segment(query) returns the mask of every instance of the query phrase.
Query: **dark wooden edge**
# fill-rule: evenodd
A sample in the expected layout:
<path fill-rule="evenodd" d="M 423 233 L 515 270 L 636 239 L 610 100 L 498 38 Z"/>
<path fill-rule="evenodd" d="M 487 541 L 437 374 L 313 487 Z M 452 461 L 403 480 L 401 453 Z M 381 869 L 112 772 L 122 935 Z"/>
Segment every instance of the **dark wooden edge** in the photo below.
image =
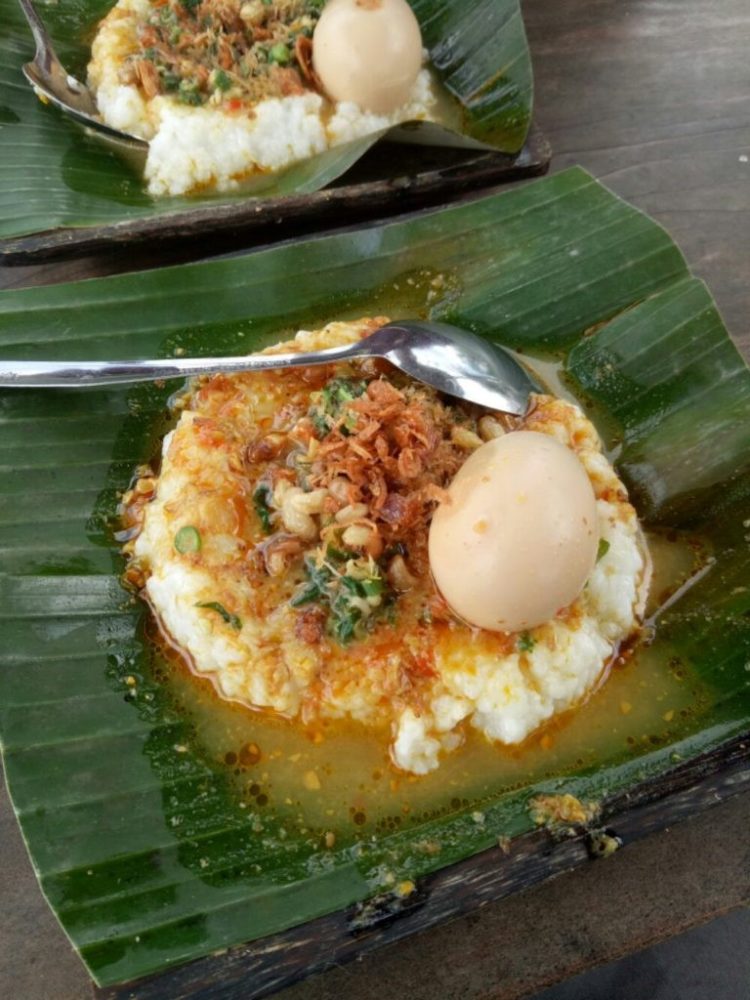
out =
<path fill-rule="evenodd" d="M 94 989 L 96 1000 L 196 1000 L 259 1000 L 310 975 L 351 961 L 384 945 L 445 922 L 582 865 L 596 857 L 594 832 L 582 829 L 563 839 L 544 828 L 513 839 L 508 856 L 497 846 L 421 880 L 415 893 L 402 908 L 387 907 L 383 900 L 376 900 L 369 913 L 361 906 L 327 915 L 299 927 L 123 985 Z M 600 822 L 610 836 L 616 836 L 625 846 L 703 811 L 736 794 L 750 790 L 750 732 L 663 774 L 604 801 Z"/>
<path fill-rule="evenodd" d="M 100 226 L 58 229 L 0 241 L 0 262 L 6 265 L 25 265 L 95 254 L 104 251 L 129 252 L 143 245 L 150 250 L 167 248 L 198 236 L 203 248 L 207 237 L 217 240 L 258 233 L 273 227 L 279 240 L 291 235 L 286 226 L 297 232 L 328 228 L 345 218 L 352 223 L 385 217 L 404 211 L 433 206 L 452 199 L 464 193 L 548 172 L 551 155 L 550 147 L 541 132 L 533 127 L 521 152 L 514 156 L 498 153 L 455 151 L 433 151 L 431 159 L 443 159 L 443 165 L 406 175 L 344 183 L 311 194 L 276 198 L 255 198 L 219 205 L 207 203 L 196 209 Z M 396 148 L 398 159 L 419 157 L 412 147 L 378 144 L 373 152 L 382 175 Z M 357 177 L 357 166 L 347 176 Z"/>

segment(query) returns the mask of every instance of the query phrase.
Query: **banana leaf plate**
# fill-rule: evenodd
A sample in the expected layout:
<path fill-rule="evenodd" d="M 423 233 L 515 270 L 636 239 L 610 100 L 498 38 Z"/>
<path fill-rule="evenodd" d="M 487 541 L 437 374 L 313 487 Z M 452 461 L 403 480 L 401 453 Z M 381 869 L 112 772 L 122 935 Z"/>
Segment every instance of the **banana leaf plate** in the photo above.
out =
<path fill-rule="evenodd" d="M 682 552 L 678 582 L 657 596 L 649 637 L 550 744 L 518 756 L 497 754 L 510 768 L 497 773 L 456 775 L 426 799 L 417 780 L 401 796 L 396 813 L 366 819 L 345 801 L 330 839 L 303 814 L 298 825 L 269 788 L 256 752 L 218 754 L 222 736 L 209 732 L 215 706 L 203 715 L 154 654 L 146 617 L 118 581 L 123 566 L 113 537 L 115 508 L 138 463 L 150 459 L 168 423 L 167 402 L 176 384 L 102 391 L 7 391 L 0 399 L 0 545 L 1 559 L 0 735 L 9 790 L 43 893 L 96 981 L 110 997 L 193 996 L 210 980 L 218 996 L 255 996 L 581 862 L 584 836 L 593 853 L 618 845 L 615 835 L 636 836 L 744 786 L 750 743 L 750 598 L 747 537 L 750 524 L 750 376 L 702 282 L 691 276 L 678 249 L 662 229 L 577 168 L 473 202 L 228 258 L 153 271 L 0 294 L 0 349 L 5 357 L 101 358 L 246 352 L 333 318 L 379 313 L 439 316 L 525 353 L 544 375 L 589 406 L 654 543 Z M 561 830 L 579 836 L 559 843 L 529 812 L 532 797 L 565 793 L 600 805 Z M 355 758 L 345 756 L 354 798 L 371 778 L 358 772 Z"/>
<path fill-rule="evenodd" d="M 537 131 L 528 140 L 532 103 L 532 69 L 518 0 L 486 0 L 468 5 L 458 0 L 412 0 L 434 68 L 459 108 L 460 133 L 415 123 L 398 130 L 400 145 L 378 143 L 384 133 L 368 136 L 311 158 L 239 193 L 153 200 L 140 179 L 122 160 L 73 126 L 52 107 L 40 104 L 21 74 L 21 67 L 33 54 L 32 38 L 15 0 L 0 0 L 0 254 L 10 263 L 82 254 L 103 248 L 127 248 L 142 242 L 170 243 L 215 233 L 232 234 L 289 220 L 319 224 L 345 215 L 349 221 L 395 211 L 409 198 L 409 209 L 446 200 L 466 189 L 546 171 L 550 151 Z M 112 0 L 49 0 L 39 6 L 63 63 L 83 78 L 94 26 L 112 5 Z M 321 192 L 334 182 L 334 190 Z"/>

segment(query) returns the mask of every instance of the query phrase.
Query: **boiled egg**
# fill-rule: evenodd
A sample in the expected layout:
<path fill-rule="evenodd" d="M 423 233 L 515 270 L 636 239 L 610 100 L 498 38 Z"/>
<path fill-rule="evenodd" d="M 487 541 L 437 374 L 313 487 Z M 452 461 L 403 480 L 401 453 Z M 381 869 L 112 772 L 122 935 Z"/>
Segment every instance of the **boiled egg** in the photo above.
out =
<path fill-rule="evenodd" d="M 429 533 L 429 560 L 435 583 L 450 607 L 464 621 L 487 630 L 511 632 L 527 629 L 550 620 L 577 598 L 596 562 L 599 536 L 596 500 L 588 475 L 574 453 L 551 436 L 531 431 L 516 431 L 483 444 L 465 462 L 450 485 L 447 498 L 436 509 Z"/>
<path fill-rule="evenodd" d="M 313 67 L 327 95 L 335 102 L 353 102 L 363 109 L 378 114 L 387 114 L 407 101 L 421 67 L 422 55 L 421 31 L 413 11 L 405 0 L 328 0 L 313 34 Z"/>

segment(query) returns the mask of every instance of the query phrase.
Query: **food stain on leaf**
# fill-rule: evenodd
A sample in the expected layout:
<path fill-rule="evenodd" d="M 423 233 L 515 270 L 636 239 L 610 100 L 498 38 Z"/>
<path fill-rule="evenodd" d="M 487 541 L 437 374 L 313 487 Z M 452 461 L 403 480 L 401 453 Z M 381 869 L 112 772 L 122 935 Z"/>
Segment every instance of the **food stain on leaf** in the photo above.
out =
<path fill-rule="evenodd" d="M 595 801 L 583 802 L 570 793 L 561 794 L 541 795 L 533 797 L 529 803 L 531 817 L 537 826 L 544 826 L 557 832 L 569 827 L 569 835 L 575 835 L 574 827 L 581 827 L 587 825 L 597 818 L 601 810 L 601 805 Z"/>

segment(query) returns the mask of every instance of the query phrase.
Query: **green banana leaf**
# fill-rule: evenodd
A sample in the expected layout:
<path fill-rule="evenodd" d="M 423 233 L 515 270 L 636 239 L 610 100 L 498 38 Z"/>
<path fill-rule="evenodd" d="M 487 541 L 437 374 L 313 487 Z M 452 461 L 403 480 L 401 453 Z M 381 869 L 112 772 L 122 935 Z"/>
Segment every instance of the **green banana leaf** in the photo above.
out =
<path fill-rule="evenodd" d="M 496 196 L 384 224 L 224 259 L 142 273 L 0 294 L 0 349 L 3 357 L 107 358 L 250 352 L 305 326 L 362 314 L 427 315 L 456 323 L 538 359 L 557 360 L 565 386 L 590 406 L 648 527 L 675 535 L 699 531 L 711 554 L 698 581 L 656 619 L 654 639 L 580 711 L 586 747 L 488 778 L 480 790 L 456 782 L 425 803 L 421 781 L 408 785 L 410 801 L 421 803 L 410 818 L 388 816 L 370 828 L 340 823 L 335 844 L 324 847 L 314 823 L 290 828 L 283 804 L 248 803 L 232 767 L 217 759 L 206 729 L 185 698 L 153 654 L 144 611 L 119 584 L 123 564 L 113 537 L 116 503 L 138 463 L 150 459 L 168 423 L 167 401 L 176 384 L 127 389 L 5 392 L 0 398 L 0 621 L 0 732 L 9 789 L 43 892 L 97 982 L 109 985 L 275 932 L 363 899 L 399 878 L 412 880 L 532 828 L 528 801 L 535 792 L 563 790 L 588 799 L 627 790 L 749 730 L 750 597 L 746 535 L 750 516 L 750 373 L 732 345 L 707 289 L 690 274 L 678 249 L 662 229 L 577 168 Z M 597 710 L 632 674 L 662 660 L 675 690 L 689 686 L 699 694 L 667 723 L 625 737 L 626 729 L 597 722 Z M 347 755 L 353 788 L 364 779 Z"/>
<path fill-rule="evenodd" d="M 40 103 L 21 74 L 21 66 L 33 57 L 35 47 L 16 0 L 0 0 L 0 239 L 67 226 L 77 227 L 117 222 L 223 204 L 251 196 L 275 197 L 316 192 L 346 172 L 383 134 L 379 133 L 327 151 L 236 193 L 152 200 L 147 194 L 140 178 L 114 153 L 76 128 L 55 109 Z M 489 0 L 468 4 L 460 0 L 414 0 L 412 5 L 422 27 L 424 43 L 442 82 L 462 108 L 464 140 L 513 154 L 522 149 L 531 120 L 532 90 L 531 64 L 518 0 Z M 37 4 L 65 67 L 84 80 L 88 49 L 95 26 L 112 5 L 113 0 L 52 0 Z M 460 143 L 462 137 L 452 134 L 452 141 Z"/>

